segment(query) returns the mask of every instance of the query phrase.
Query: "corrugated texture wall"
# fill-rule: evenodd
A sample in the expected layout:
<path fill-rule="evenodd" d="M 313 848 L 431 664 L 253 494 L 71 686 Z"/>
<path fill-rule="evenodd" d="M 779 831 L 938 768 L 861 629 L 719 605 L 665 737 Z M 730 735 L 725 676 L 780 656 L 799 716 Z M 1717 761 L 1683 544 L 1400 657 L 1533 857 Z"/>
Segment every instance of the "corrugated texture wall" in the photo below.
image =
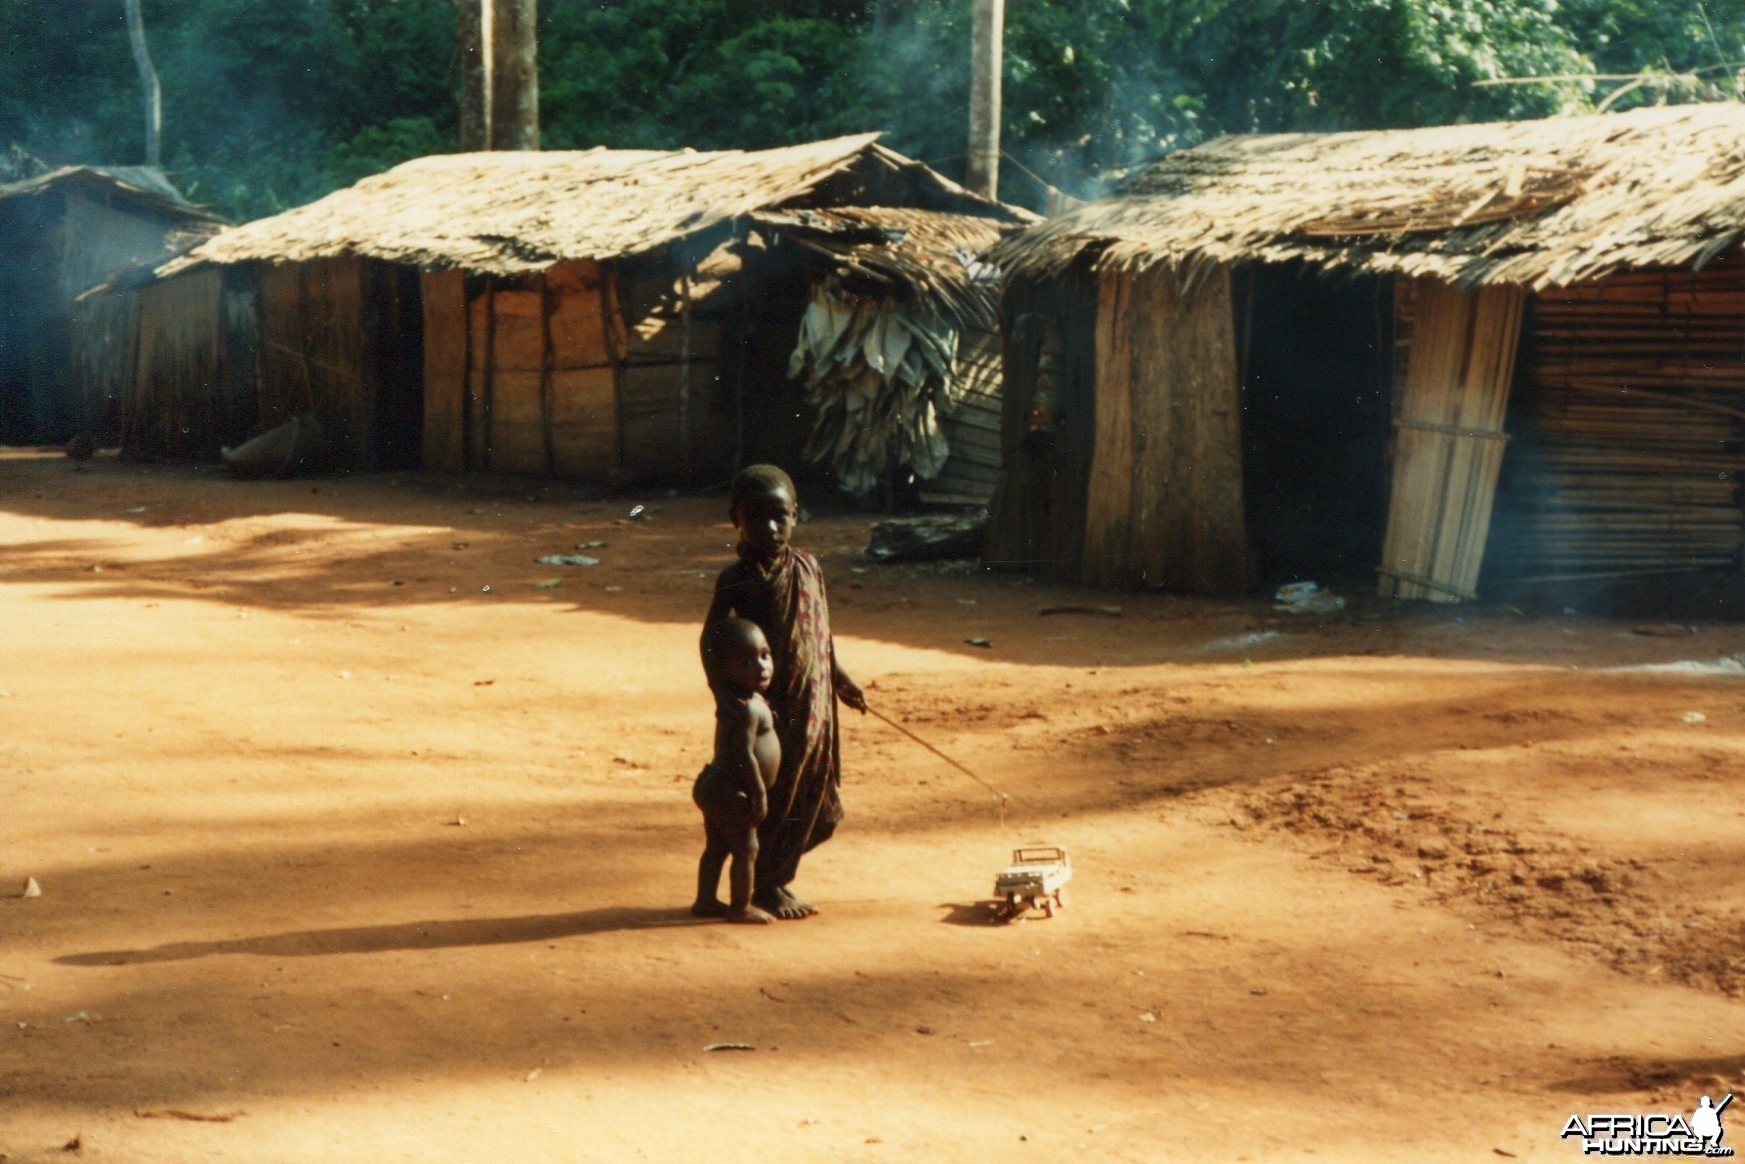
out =
<path fill-rule="evenodd" d="M 1542 293 L 1529 300 L 1509 427 L 1510 435 L 1485 577 L 1489 581 L 1582 581 L 1738 566 L 1745 551 L 1745 510 L 1741 510 L 1741 475 L 1745 470 L 1745 262 L 1736 254 L 1699 272 L 1661 269 L 1621 273 L 1606 280 Z"/>
<path fill-rule="evenodd" d="M 989 505 L 999 484 L 1001 468 L 1001 390 L 1000 343 L 998 335 L 978 330 L 965 330 L 960 336 L 956 374 L 963 383 L 963 395 L 954 409 L 939 419 L 950 450 L 949 458 L 938 474 L 920 484 L 919 495 L 925 503 L 947 505 Z"/>

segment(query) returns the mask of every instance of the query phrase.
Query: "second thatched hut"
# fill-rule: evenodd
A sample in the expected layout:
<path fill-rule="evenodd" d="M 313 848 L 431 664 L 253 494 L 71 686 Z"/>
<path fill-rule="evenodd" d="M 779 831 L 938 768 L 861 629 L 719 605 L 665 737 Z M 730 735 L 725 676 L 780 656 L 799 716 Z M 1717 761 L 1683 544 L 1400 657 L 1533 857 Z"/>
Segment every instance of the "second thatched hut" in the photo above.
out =
<path fill-rule="evenodd" d="M 1006 271 L 1004 447 L 1007 471 L 990 536 L 989 559 L 1095 584 L 1225 593 L 1307 577 L 1379 582 L 1381 593 L 1443 601 L 1469 600 L 1491 583 L 1586 581 L 1740 566 L 1745 543 L 1739 476 L 1745 461 L 1745 107 L 1729 104 L 1639 110 L 1621 114 L 1404 131 L 1227 137 L 1174 155 L 1135 176 L 1121 193 L 1030 229 L 993 251 Z"/>

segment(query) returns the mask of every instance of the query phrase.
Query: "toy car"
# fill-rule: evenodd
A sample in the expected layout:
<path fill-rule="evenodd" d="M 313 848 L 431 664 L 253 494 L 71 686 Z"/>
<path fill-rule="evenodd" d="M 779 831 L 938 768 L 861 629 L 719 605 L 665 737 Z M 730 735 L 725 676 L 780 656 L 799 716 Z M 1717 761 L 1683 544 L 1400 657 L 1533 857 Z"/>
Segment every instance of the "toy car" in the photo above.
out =
<path fill-rule="evenodd" d="M 1023 847 L 1014 851 L 1012 864 L 996 876 L 994 892 L 1002 901 L 995 906 L 997 920 L 1013 921 L 1033 908 L 1042 910 L 1045 916 L 1052 917 L 1056 909 L 1066 907 L 1065 885 L 1071 880 L 1072 872 L 1068 854 L 1062 847 Z"/>

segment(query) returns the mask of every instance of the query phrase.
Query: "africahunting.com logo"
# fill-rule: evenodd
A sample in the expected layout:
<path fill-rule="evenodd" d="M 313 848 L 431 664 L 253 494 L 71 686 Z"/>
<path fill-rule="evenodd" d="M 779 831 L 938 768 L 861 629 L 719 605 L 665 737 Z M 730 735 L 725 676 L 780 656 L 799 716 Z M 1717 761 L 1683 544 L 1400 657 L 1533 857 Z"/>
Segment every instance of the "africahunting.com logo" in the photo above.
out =
<path fill-rule="evenodd" d="M 1732 1157 L 1735 1149 L 1720 1143 L 1724 1133 L 1720 1116 L 1734 1098 L 1730 1092 L 1716 1105 L 1705 1095 L 1688 1118 L 1680 1113 L 1633 1114 L 1609 1113 L 1571 1114 L 1560 1134 L 1561 1139 L 1580 1138 L 1583 1155 L 1616 1156 L 1665 1156 Z"/>

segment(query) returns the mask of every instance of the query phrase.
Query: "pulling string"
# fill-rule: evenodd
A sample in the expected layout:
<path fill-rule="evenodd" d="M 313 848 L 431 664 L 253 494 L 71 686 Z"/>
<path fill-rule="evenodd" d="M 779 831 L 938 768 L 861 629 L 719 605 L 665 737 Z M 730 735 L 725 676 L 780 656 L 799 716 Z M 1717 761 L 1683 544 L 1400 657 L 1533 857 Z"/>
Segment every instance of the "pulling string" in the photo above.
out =
<path fill-rule="evenodd" d="M 867 711 L 873 716 L 888 725 L 982 786 L 997 798 L 999 804 L 1001 828 L 1005 825 L 1006 808 L 1011 799 L 1009 795 L 992 785 L 962 764 L 946 754 L 905 726 L 868 704 Z"/>

